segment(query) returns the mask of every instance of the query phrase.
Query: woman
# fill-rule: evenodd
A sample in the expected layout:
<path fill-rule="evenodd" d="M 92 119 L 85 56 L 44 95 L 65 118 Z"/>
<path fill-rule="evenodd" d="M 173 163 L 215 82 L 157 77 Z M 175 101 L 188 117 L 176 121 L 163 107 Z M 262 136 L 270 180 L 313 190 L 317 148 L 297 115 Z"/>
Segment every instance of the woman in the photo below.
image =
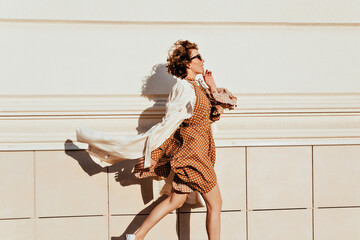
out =
<path fill-rule="evenodd" d="M 77 133 L 78 141 L 86 142 L 95 149 L 90 149 L 93 154 L 98 150 L 108 153 L 105 157 L 100 155 L 102 161 L 112 163 L 136 156 L 141 157 L 139 158 L 134 170 L 135 176 L 139 178 L 154 176 L 165 178 L 172 176 L 172 189 L 168 197 L 155 207 L 141 226 L 134 234 L 127 234 L 127 240 L 142 240 L 153 226 L 171 211 L 181 207 L 190 193 L 199 192 L 205 201 L 207 209 L 206 226 L 209 239 L 214 240 L 220 239 L 220 217 L 222 200 L 214 169 L 215 159 L 215 146 L 210 124 L 219 119 L 224 108 L 233 109 L 236 103 L 236 98 L 227 89 L 217 88 L 211 71 L 204 71 L 204 61 L 198 51 L 197 45 L 188 41 L 178 40 L 170 51 L 167 61 L 168 72 L 176 77 L 180 78 L 173 88 L 166 105 L 166 114 L 161 123 L 154 126 L 144 134 L 131 138 L 104 138 L 101 133 L 78 127 Z M 202 74 L 205 84 L 195 78 L 198 74 Z M 137 153 L 130 152 L 136 148 L 132 146 L 137 146 Z M 143 150 L 140 146 L 145 147 L 145 155 Z M 144 157 L 139 156 L 140 152 Z"/>

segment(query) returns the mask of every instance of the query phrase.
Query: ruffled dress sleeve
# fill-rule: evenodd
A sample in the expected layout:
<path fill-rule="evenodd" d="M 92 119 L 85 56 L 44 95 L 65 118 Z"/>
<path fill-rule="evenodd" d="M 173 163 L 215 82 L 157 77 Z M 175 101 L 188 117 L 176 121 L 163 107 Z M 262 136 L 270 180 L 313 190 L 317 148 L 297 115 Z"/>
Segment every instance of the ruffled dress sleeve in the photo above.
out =
<path fill-rule="evenodd" d="M 237 105 L 237 97 L 234 96 L 228 89 L 224 88 L 217 88 L 216 91 L 210 92 L 209 88 L 205 88 L 205 91 L 211 103 L 211 109 L 210 120 L 214 122 L 215 121 L 219 120 L 221 115 L 225 109 L 233 110 Z"/>

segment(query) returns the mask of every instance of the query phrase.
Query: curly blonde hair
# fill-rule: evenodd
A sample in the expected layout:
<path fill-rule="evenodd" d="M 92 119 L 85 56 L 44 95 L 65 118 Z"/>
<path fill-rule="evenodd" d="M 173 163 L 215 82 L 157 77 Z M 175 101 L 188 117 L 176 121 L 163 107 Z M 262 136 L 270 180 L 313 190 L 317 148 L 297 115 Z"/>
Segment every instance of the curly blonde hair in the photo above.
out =
<path fill-rule="evenodd" d="M 174 43 L 174 44 L 170 49 L 168 54 L 167 63 L 168 63 L 166 67 L 169 73 L 175 76 L 184 79 L 187 75 L 187 64 L 191 62 L 190 57 L 190 53 L 192 49 L 194 49 L 198 50 L 198 47 L 196 43 L 193 43 L 187 40 L 179 40 Z"/>

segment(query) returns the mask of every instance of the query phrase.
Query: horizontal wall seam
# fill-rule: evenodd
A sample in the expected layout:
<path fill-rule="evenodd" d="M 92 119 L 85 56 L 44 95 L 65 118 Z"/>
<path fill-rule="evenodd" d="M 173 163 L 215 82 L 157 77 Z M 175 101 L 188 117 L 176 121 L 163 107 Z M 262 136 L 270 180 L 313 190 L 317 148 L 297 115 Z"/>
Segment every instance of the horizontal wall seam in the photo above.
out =
<path fill-rule="evenodd" d="M 31 219 L 31 217 L 18 217 L 14 218 L 0 218 L 0 222 L 2 220 L 18 220 L 27 219 Z"/>
<path fill-rule="evenodd" d="M 47 216 L 37 217 L 40 219 L 58 218 L 73 218 L 88 217 L 98 217 L 107 216 L 105 215 L 66 215 L 62 216 Z"/>
<path fill-rule="evenodd" d="M 109 216 L 147 216 L 150 214 L 143 214 L 137 213 L 139 214 L 135 213 L 132 214 L 130 213 L 126 214 L 112 214 Z M 175 212 L 171 212 L 168 214 L 175 214 Z"/>
<path fill-rule="evenodd" d="M 254 22 L 247 22 L 243 21 L 239 22 L 229 21 L 230 22 L 224 21 L 223 22 L 217 21 L 212 22 L 210 21 L 193 21 L 189 22 L 185 21 L 133 21 L 111 20 L 78 20 L 56 19 L 24 19 L 18 18 L 14 19 L 6 18 L 1 18 L 0 22 L 7 23 L 40 23 L 47 24 L 51 23 L 58 24 L 97 24 L 120 25 L 215 25 L 213 26 L 222 25 L 241 25 L 245 26 L 249 25 L 276 26 L 291 26 L 322 27 L 326 26 L 333 27 L 360 27 L 360 23 L 354 22 L 347 22 L 343 23 L 335 22 L 337 23 L 331 22 Z"/>
<path fill-rule="evenodd" d="M 194 210 L 190 211 L 179 211 L 179 213 L 205 213 L 208 211 L 204 210 L 202 211 L 197 210 Z M 225 213 L 230 212 L 244 212 L 247 210 L 221 210 L 221 212 Z"/>
<path fill-rule="evenodd" d="M 328 207 L 316 207 L 316 209 L 331 209 L 346 208 L 360 208 L 360 206 L 355 206 L 357 205 L 353 206 L 342 206 Z"/>
<path fill-rule="evenodd" d="M 279 211 L 294 210 L 300 210 L 313 209 L 311 208 L 275 208 L 273 209 L 250 209 L 247 211 L 254 211 L 252 212 L 259 211 Z"/>

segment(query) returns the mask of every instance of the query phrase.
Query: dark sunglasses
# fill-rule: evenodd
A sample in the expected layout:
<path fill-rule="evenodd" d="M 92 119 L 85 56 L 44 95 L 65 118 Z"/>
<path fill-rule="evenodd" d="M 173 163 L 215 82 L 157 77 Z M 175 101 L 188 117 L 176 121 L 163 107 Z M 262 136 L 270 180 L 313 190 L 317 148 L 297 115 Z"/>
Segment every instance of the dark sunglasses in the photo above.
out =
<path fill-rule="evenodd" d="M 191 60 L 197 58 L 201 61 L 203 60 L 200 54 L 199 54 L 191 58 L 189 59 Z"/>

